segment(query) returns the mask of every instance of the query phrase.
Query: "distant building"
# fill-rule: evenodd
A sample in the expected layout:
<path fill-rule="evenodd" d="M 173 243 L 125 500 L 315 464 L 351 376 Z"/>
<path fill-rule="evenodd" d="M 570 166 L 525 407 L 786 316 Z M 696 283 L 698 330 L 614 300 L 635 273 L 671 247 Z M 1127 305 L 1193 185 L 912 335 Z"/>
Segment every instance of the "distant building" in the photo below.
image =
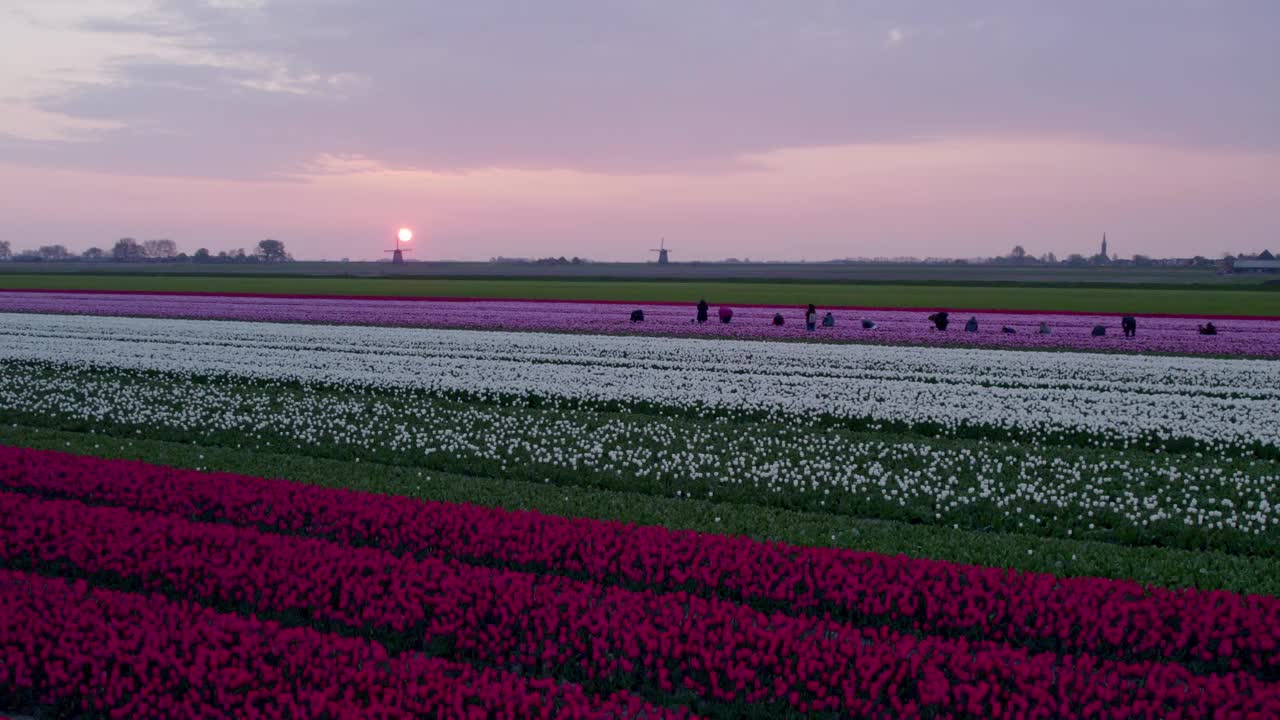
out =
<path fill-rule="evenodd" d="M 1253 272 L 1280 273 L 1280 260 L 1235 260 L 1233 267 L 1234 272 Z"/>
<path fill-rule="evenodd" d="M 1107 265 L 1112 263 L 1108 250 L 1108 242 L 1105 232 L 1102 238 L 1100 249 L 1098 253 L 1088 258 L 1087 263 L 1094 265 Z"/>

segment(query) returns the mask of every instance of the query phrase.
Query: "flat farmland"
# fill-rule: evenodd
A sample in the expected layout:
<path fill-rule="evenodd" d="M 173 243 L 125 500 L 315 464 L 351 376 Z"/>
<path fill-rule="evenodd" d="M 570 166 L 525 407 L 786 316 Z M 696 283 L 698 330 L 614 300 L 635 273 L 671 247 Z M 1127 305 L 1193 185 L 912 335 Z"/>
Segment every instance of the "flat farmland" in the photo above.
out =
<path fill-rule="evenodd" d="M 1275 276 L 1252 274 L 1221 274 L 1211 267 L 1020 266 L 989 264 L 847 262 L 843 263 L 745 263 L 677 262 L 662 266 L 655 263 L 605 262 L 558 264 L 441 261 L 411 262 L 398 266 L 385 262 L 300 261 L 277 265 L 207 263 L 131 263 L 70 261 L 51 263 L 0 263 L 0 274 L 49 274 L 211 276 L 289 276 L 366 278 L 581 279 L 680 280 L 737 280 L 777 282 L 842 282 L 988 284 L 1199 286 L 1247 287 L 1259 285 Z"/>
<path fill-rule="evenodd" d="M 0 712 L 40 717 L 214 717 L 917 718 L 1280 717 L 1280 361 L 1274 320 L 1222 319 L 1220 335 L 1200 336 L 1192 318 L 1142 318 L 1136 339 L 1114 332 L 1115 316 L 1056 315 L 1050 336 L 1032 332 L 1040 316 L 986 313 L 977 332 L 925 328 L 916 313 L 842 311 L 837 325 L 808 329 L 794 307 L 780 327 L 766 308 L 744 308 L 728 322 L 693 323 L 690 306 L 650 305 L 646 321 L 631 324 L 628 304 L 0 292 Z"/>

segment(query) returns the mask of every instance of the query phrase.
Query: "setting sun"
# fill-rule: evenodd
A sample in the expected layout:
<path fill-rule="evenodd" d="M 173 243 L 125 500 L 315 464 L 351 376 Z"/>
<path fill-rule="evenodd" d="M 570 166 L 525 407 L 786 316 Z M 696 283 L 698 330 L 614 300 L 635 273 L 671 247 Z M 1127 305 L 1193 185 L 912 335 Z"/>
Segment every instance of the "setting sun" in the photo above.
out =
<path fill-rule="evenodd" d="M 413 232 L 408 228 L 401 228 L 397 234 L 399 241 L 407 243 L 411 240 L 413 236 Z"/>

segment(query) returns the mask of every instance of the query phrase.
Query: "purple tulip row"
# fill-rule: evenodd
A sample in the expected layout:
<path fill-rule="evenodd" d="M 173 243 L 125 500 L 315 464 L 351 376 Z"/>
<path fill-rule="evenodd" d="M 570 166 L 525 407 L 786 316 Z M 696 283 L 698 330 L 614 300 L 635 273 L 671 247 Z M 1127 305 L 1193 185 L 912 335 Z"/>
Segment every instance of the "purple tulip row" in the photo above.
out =
<path fill-rule="evenodd" d="M 1093 707 L 1121 708 L 1127 717 L 1193 717 L 1219 712 L 1280 712 L 1280 686 L 1242 673 L 1199 675 L 1171 663 L 1107 661 L 1084 654 L 1064 656 L 1015 648 L 995 642 L 919 637 L 886 630 L 857 628 L 824 619 L 765 613 L 730 602 L 677 593 L 625 590 L 588 582 L 427 559 L 411 560 L 382 551 L 150 514 L 0 493 L 0 560 L 97 578 L 107 576 L 145 591 L 162 590 L 185 598 L 234 604 L 243 612 L 299 615 L 345 625 L 364 633 L 395 632 L 493 666 L 560 675 L 580 675 L 591 681 L 654 688 L 669 695 L 679 692 L 720 704 L 763 704 L 801 713 L 838 712 L 857 715 L 1022 717 L 1035 706 L 1061 718 L 1090 717 Z M 233 665 L 228 670 L 246 683 L 253 672 Z"/>
<path fill-rule="evenodd" d="M 731 322 L 718 321 L 719 306 L 712 305 L 707 323 L 696 323 L 694 305 L 594 303 L 493 300 L 420 300 L 102 293 L 0 292 L 0 312 L 25 312 L 281 322 L 304 322 L 421 327 L 621 333 L 759 339 L 802 339 L 901 344 L 1257 356 L 1280 357 L 1280 319 L 1223 319 L 1214 321 L 1217 335 L 1201 335 L 1197 329 L 1207 321 L 1195 318 L 1138 317 L 1136 337 L 1124 337 L 1119 317 L 1071 313 L 952 313 L 947 331 L 938 331 L 922 311 L 886 310 L 831 310 L 834 326 L 806 330 L 803 307 L 734 307 Z M 977 332 L 967 332 L 964 327 L 971 316 L 978 322 Z M 643 310 L 644 321 L 632 322 L 633 310 Z M 1100 324 L 1106 335 L 1095 337 L 1091 333 Z M 1049 334 L 1040 333 L 1041 322 L 1048 326 Z M 779 313 L 785 324 L 772 324 Z M 819 319 L 828 311 L 819 307 Z"/>

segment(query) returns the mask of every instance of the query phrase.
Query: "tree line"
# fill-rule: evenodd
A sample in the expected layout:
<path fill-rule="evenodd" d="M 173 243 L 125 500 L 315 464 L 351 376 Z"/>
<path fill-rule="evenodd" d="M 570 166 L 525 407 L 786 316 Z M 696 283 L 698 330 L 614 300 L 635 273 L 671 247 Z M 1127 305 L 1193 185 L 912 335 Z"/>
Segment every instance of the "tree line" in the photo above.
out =
<path fill-rule="evenodd" d="M 1122 267 L 1141 267 L 1163 265 L 1173 265 L 1208 268 L 1217 267 L 1235 258 L 1231 253 L 1223 253 L 1222 260 L 1218 261 L 1200 255 L 1187 258 L 1155 258 L 1142 254 L 1136 254 L 1129 258 L 1104 255 L 1100 253 L 1088 256 L 1076 252 L 1061 259 L 1052 251 L 1037 257 L 1026 251 L 1023 246 L 1017 245 L 1006 255 L 989 258 L 988 263 L 996 265 L 1034 266 L 1052 266 L 1061 265 L 1073 267 L 1098 266 L 1103 265 Z M 1239 259 L 1252 258 L 1253 256 L 1240 255 Z"/>
<path fill-rule="evenodd" d="M 271 239 L 261 240 L 250 253 L 242 249 L 213 253 L 206 248 L 199 248 L 189 255 L 178 251 L 175 241 L 167 239 L 156 239 L 141 241 L 127 237 L 117 240 L 110 249 L 92 247 L 78 254 L 59 244 L 45 245 L 15 253 L 9 241 L 0 240 L 0 261 L 29 262 L 58 262 L 69 261 L 155 263 L 273 263 L 294 261 L 282 241 Z"/>

